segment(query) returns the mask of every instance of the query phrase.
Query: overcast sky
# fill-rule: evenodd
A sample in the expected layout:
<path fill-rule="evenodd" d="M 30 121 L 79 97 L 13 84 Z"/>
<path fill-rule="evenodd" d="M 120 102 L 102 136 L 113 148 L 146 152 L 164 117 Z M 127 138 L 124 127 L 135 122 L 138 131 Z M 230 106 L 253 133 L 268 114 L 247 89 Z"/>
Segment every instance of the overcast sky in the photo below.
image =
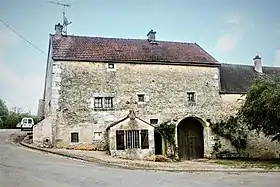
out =
<path fill-rule="evenodd" d="M 280 1 L 274 0 L 170 0 L 143 0 L 139 1 L 127 0 L 64 0 L 63 2 L 71 4 L 71 8 L 67 9 L 68 19 L 73 22 L 68 29 L 68 34 L 107 37 L 138 38 L 145 38 L 148 31 L 152 29 L 157 30 L 157 39 L 186 42 L 196 42 L 212 55 L 220 62 L 245 64 L 252 65 L 254 56 L 258 54 L 262 57 L 264 65 L 273 66 L 280 64 Z M 6 27 L 0 22 L 0 98 L 4 99 L 9 107 L 16 106 L 36 113 L 39 98 L 43 96 L 43 90 L 46 61 L 46 55 L 41 52 L 47 53 L 49 33 L 53 33 L 54 25 L 62 20 L 62 7 L 49 3 L 45 0 L 0 0 L 0 19 L 8 24 L 39 48 L 40 50 L 34 48 Z"/>

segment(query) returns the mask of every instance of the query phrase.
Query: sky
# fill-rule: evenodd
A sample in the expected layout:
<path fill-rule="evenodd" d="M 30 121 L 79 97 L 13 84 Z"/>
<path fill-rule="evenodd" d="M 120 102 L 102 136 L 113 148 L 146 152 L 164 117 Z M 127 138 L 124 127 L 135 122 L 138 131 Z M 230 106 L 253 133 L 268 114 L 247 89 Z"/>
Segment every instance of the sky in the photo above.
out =
<path fill-rule="evenodd" d="M 139 1 L 129 0 L 68 0 L 58 1 L 71 4 L 71 8 L 66 8 L 67 19 L 73 23 L 68 26 L 68 34 L 87 36 L 133 38 L 145 39 L 148 31 L 152 29 L 157 32 L 156 39 L 161 40 L 187 42 L 196 42 L 221 63 L 243 64 L 252 65 L 254 56 L 258 55 L 262 56 L 262 63 L 267 66 L 280 66 L 280 1 L 276 0 L 171 0 L 143 0 Z M 46 0 L 0 0 L 0 19 L 16 31 L 21 37 L 16 34 L 0 22 L 0 98 L 4 100 L 9 107 L 18 107 L 36 114 L 39 100 L 43 95 L 43 90 L 49 38 L 49 34 L 54 32 L 54 25 L 62 21 L 62 15 L 63 7 L 50 3 Z M 24 38 L 33 43 L 34 47 L 24 40 Z"/>

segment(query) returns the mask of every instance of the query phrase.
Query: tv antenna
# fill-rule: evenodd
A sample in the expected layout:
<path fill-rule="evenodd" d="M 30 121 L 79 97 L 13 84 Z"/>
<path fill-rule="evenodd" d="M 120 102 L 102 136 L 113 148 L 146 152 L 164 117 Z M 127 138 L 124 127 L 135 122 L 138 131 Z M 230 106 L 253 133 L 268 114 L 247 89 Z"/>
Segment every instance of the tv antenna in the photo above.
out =
<path fill-rule="evenodd" d="M 73 22 L 69 22 L 66 16 L 65 10 L 67 6 L 69 9 L 71 5 L 69 4 L 62 3 L 60 2 L 52 1 L 48 1 L 48 3 L 50 3 L 58 5 L 63 6 L 63 33 L 67 35 L 67 26 L 71 24 Z"/>

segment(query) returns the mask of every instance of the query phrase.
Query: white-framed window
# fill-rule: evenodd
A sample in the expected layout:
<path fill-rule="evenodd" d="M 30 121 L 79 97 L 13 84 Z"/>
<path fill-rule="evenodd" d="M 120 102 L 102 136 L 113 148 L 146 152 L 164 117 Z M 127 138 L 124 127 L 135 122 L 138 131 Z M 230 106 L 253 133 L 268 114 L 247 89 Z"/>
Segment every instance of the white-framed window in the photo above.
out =
<path fill-rule="evenodd" d="M 115 63 L 108 63 L 107 66 L 107 71 L 116 71 L 116 67 Z"/>
<path fill-rule="evenodd" d="M 113 108 L 113 97 L 94 97 L 93 102 L 93 107 L 96 109 L 101 109 L 106 108 L 104 109 L 109 109 Z"/>
<path fill-rule="evenodd" d="M 113 98 L 111 97 L 105 97 L 104 100 L 104 108 L 113 108 Z"/>
<path fill-rule="evenodd" d="M 94 108 L 103 108 L 103 98 L 101 97 L 95 97 L 94 100 Z"/>
<path fill-rule="evenodd" d="M 113 63 L 109 63 L 108 66 L 109 69 L 115 69 L 115 64 Z"/>

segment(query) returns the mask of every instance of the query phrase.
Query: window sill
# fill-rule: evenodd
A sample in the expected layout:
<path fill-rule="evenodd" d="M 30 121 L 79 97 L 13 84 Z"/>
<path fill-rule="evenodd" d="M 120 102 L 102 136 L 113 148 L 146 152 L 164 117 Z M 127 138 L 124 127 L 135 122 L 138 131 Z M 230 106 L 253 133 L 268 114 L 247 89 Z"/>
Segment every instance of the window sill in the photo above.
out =
<path fill-rule="evenodd" d="M 94 111 L 114 111 L 114 108 L 95 108 Z"/>

